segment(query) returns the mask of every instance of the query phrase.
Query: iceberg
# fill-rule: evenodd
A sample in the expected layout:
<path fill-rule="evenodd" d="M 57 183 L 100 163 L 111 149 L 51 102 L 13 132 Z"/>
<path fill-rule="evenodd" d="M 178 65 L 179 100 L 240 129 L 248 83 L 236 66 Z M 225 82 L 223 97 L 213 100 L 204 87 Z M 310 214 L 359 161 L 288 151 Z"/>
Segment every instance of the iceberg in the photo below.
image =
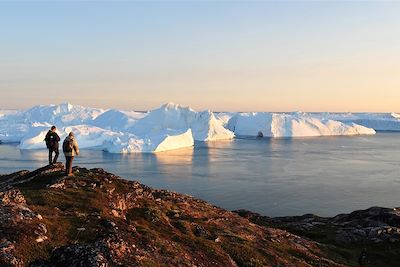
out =
<path fill-rule="evenodd" d="M 147 116 L 140 120 L 131 127 L 130 131 L 137 134 L 142 135 L 146 133 L 152 133 L 157 132 L 163 129 L 191 129 L 195 141 L 211 141 L 233 139 L 234 137 L 234 133 L 224 127 L 223 122 L 217 119 L 211 111 L 197 112 L 189 107 L 185 107 L 172 103 L 168 103 L 150 112 Z"/>
<path fill-rule="evenodd" d="M 68 103 L 57 105 L 50 105 L 46 106 L 42 105 L 33 107 L 27 110 L 10 112 L 4 114 L 0 118 L 0 140 L 4 142 L 20 142 L 28 137 L 33 137 L 32 134 L 36 133 L 38 126 L 44 126 L 49 127 L 52 125 L 57 125 L 57 127 L 63 127 L 69 125 L 76 125 L 91 121 L 104 111 L 100 109 L 88 108 L 81 106 L 74 106 Z"/>
<path fill-rule="evenodd" d="M 239 113 L 235 112 L 215 112 L 214 114 L 217 120 L 221 121 L 224 127 L 227 128 L 228 128 L 228 123 L 231 118 L 237 114 Z"/>
<path fill-rule="evenodd" d="M 147 114 L 138 112 L 125 112 L 113 109 L 112 109 L 103 113 L 93 120 L 92 125 L 102 128 L 117 131 L 121 131 L 126 130 L 131 127 L 132 127 L 135 122 L 139 119 L 143 118 Z"/>
<path fill-rule="evenodd" d="M 194 146 L 194 141 L 191 129 L 186 130 L 188 131 L 182 132 L 173 132 L 167 131 L 163 133 L 159 133 L 154 135 L 141 138 L 133 135 L 123 136 L 108 140 L 104 144 L 104 150 L 113 153 L 139 153 L 137 152 L 145 153 L 162 152 L 181 148 L 190 147 Z"/>
<path fill-rule="evenodd" d="M 23 149 L 35 149 L 46 148 L 45 142 L 44 141 L 46 134 L 51 126 L 44 126 L 39 125 L 31 127 L 30 128 L 28 132 L 21 138 L 20 143 L 20 148 Z"/>
<path fill-rule="evenodd" d="M 84 124 L 93 120 L 105 111 L 101 109 L 90 108 L 77 105 L 73 105 L 69 103 L 64 103 L 59 105 L 50 105 L 46 106 L 42 105 L 36 106 L 20 113 L 14 114 L 14 118 L 18 119 L 25 122 L 39 122 L 51 124 L 65 125 L 69 124 L 70 125 Z"/>
<path fill-rule="evenodd" d="M 62 141 L 67 136 L 70 131 L 74 132 L 76 139 L 79 140 L 79 144 L 80 148 L 86 148 L 103 150 L 112 153 L 133 153 L 140 152 L 144 153 L 159 152 L 186 147 L 194 146 L 194 142 L 191 131 L 190 129 L 185 132 L 177 132 L 165 131 L 151 136 L 139 137 L 129 133 L 115 132 L 97 127 L 86 125 L 78 125 L 74 126 L 70 126 L 59 129 L 57 131 Z M 29 133 L 20 141 L 20 149 L 46 149 L 44 139 L 49 127 L 39 126 L 31 129 Z"/>
<path fill-rule="evenodd" d="M 394 113 L 394 112 L 390 114 L 391 116 L 392 117 L 396 119 L 400 119 L 400 114 L 396 113 Z"/>
<path fill-rule="evenodd" d="M 353 123 L 346 124 L 338 121 L 321 119 L 305 114 L 296 114 L 272 113 L 261 112 L 257 113 L 238 113 L 229 120 L 227 127 L 237 135 L 246 136 L 273 137 L 307 137 L 318 136 L 341 135 L 359 135 L 363 134 L 368 135 L 375 134 L 375 130 Z"/>
<path fill-rule="evenodd" d="M 0 119 L 0 143 L 2 142 L 13 143 L 20 142 L 24 136 L 28 133 L 31 127 L 31 125 L 30 124 L 18 123 L 10 123 L 9 121 L 5 120 L 1 120 L 1 117 Z"/>
<path fill-rule="evenodd" d="M 56 129 L 60 137 L 62 142 L 67 135 L 72 131 L 75 135 L 79 142 L 80 148 L 97 148 L 102 149 L 103 144 L 105 141 L 121 134 L 103 129 L 93 126 L 87 125 L 77 125 L 73 126 L 69 126 Z M 39 126 L 31 127 L 28 133 L 24 136 L 20 142 L 20 149 L 42 149 L 46 148 L 44 140 L 47 133 L 51 125 L 45 126 Z"/>
<path fill-rule="evenodd" d="M 369 128 L 372 128 L 378 131 L 400 131 L 400 114 L 396 113 L 315 113 L 314 116 L 324 119 L 331 119 L 339 121 L 346 123 L 350 123 L 351 122 L 357 124 L 362 125 Z"/>
<path fill-rule="evenodd" d="M 8 114 L 4 113 L 0 118 L 0 140 L 4 142 L 20 142 L 20 149 L 41 149 L 45 148 L 44 138 L 51 125 L 55 125 L 62 140 L 70 131 L 74 132 L 81 148 L 101 149 L 113 153 L 159 152 L 193 146 L 195 141 L 210 141 L 234 138 L 234 133 L 224 127 L 222 122 L 216 118 L 211 111 L 198 112 L 190 108 L 170 103 L 152 111 L 146 112 L 125 111 L 112 109 L 106 110 L 75 106 L 67 103 L 62 105 L 37 106 L 24 111 L 15 112 Z"/>

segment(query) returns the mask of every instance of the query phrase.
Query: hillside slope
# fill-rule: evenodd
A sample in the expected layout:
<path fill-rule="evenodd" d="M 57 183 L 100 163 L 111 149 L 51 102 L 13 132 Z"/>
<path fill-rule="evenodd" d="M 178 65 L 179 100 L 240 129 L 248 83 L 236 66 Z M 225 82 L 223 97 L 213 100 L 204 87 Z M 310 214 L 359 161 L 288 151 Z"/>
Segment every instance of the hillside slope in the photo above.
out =
<path fill-rule="evenodd" d="M 290 233 L 284 230 L 256 225 L 234 213 L 214 206 L 204 201 L 188 196 L 164 190 L 155 190 L 137 182 L 124 180 L 101 169 L 75 168 L 75 177 L 64 177 L 62 164 L 52 167 L 44 167 L 33 172 L 21 171 L 13 174 L 0 176 L 0 266 L 208 266 L 344 266 L 326 257 L 324 252 L 327 248 L 317 243 Z"/>

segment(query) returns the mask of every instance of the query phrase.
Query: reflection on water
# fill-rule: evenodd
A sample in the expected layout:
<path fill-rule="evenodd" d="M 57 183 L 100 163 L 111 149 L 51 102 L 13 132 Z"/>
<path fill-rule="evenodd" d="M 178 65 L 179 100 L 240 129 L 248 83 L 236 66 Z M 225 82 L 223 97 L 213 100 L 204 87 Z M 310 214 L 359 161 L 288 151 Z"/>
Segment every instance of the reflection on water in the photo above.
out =
<path fill-rule="evenodd" d="M 114 154 L 93 150 L 83 150 L 81 156 L 76 159 L 75 163 L 89 168 L 100 167 L 126 178 L 137 180 L 152 187 L 163 188 L 193 195 L 228 209 L 245 208 L 271 216 L 290 215 L 309 213 L 316 213 L 322 215 L 331 215 L 376 205 L 387 206 L 399 206 L 397 196 L 400 190 L 400 133 L 379 133 L 374 136 L 340 137 L 260 139 L 237 139 L 233 141 L 211 142 L 198 142 L 194 148 L 188 148 L 154 154 Z M 33 170 L 47 163 L 47 150 L 19 150 L 17 145 L 4 145 L 0 146 L 0 173 L 8 173 L 23 169 Z"/>
<path fill-rule="evenodd" d="M 159 163 L 166 164 L 176 165 L 179 164 L 191 164 L 193 160 L 194 148 L 195 147 L 188 147 L 190 148 L 185 148 L 164 152 L 162 152 L 154 154 L 155 157 Z"/>

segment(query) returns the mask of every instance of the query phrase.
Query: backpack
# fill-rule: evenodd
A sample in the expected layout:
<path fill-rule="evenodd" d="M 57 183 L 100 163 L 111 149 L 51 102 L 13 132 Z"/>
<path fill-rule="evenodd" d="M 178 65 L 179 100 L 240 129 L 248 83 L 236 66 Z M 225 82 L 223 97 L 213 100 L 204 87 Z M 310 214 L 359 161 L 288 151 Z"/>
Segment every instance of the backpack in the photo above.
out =
<path fill-rule="evenodd" d="M 63 152 L 65 152 L 69 153 L 73 151 L 74 149 L 74 143 L 72 139 L 68 138 L 67 140 L 66 138 L 63 144 Z"/>
<path fill-rule="evenodd" d="M 45 140 L 44 140 L 46 144 L 47 149 L 48 148 L 51 148 L 54 144 L 54 139 L 51 132 L 49 131 L 46 135 Z"/>

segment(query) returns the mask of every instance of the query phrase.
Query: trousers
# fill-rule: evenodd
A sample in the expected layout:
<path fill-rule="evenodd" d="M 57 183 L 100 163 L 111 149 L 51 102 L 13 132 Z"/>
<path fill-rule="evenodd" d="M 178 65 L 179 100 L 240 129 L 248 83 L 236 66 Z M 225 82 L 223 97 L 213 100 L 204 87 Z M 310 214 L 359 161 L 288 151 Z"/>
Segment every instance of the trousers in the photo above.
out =
<path fill-rule="evenodd" d="M 49 163 L 50 165 L 57 162 L 58 157 L 59 155 L 59 151 L 58 147 L 52 147 L 54 148 L 49 148 L 49 157 L 48 155 Z M 53 157 L 53 151 L 55 153 L 54 160 Z"/>
<path fill-rule="evenodd" d="M 66 173 L 67 175 L 72 174 L 72 165 L 74 157 L 75 156 L 66 156 Z"/>

